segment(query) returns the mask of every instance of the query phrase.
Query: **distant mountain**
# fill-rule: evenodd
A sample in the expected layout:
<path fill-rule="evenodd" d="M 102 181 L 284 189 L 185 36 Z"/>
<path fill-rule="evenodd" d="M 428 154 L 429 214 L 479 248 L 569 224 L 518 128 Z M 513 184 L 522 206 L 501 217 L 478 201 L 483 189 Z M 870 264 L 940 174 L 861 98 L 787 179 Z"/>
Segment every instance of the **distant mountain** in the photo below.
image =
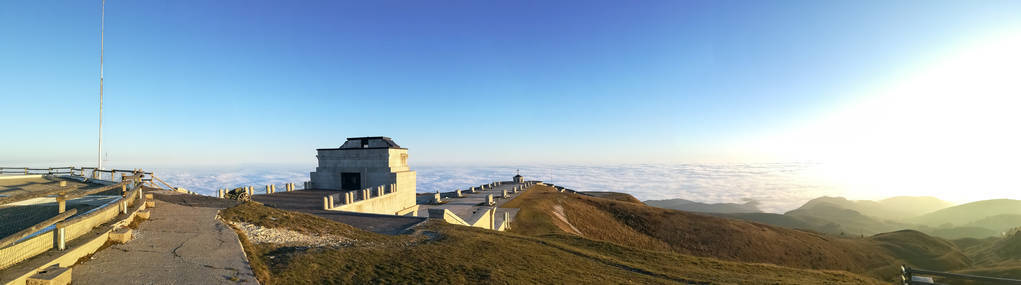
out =
<path fill-rule="evenodd" d="M 785 216 L 789 216 L 797 218 L 813 226 L 811 229 L 827 233 L 836 234 L 843 233 L 849 235 L 871 235 L 879 233 L 904 229 L 911 226 L 890 221 L 886 221 L 866 215 L 856 210 L 850 209 L 825 202 L 817 201 L 811 205 L 807 205 L 795 210 L 786 213 Z"/>
<path fill-rule="evenodd" d="M 899 221 L 914 217 L 951 206 L 951 203 L 932 197 L 921 197 L 899 196 L 878 201 L 862 200 L 851 200 L 841 197 L 822 197 L 811 200 L 795 211 L 815 207 L 819 205 L 826 205 L 839 208 L 853 210 L 861 214 L 882 220 L 888 220 Z"/>
<path fill-rule="evenodd" d="M 989 228 L 972 226 L 965 226 L 961 227 L 937 228 L 926 231 L 930 234 L 942 238 L 949 239 L 981 238 L 999 236 L 1001 232 Z"/>
<path fill-rule="evenodd" d="M 1002 215 L 1021 215 L 1021 200 L 1003 199 L 996 199 L 994 200 L 987 200 L 969 203 L 938 210 L 927 214 L 910 219 L 907 221 L 919 224 L 935 227 L 961 226 L 978 223 L 983 223 L 998 224 L 1005 223 L 999 219 L 1011 219 L 1017 216 L 1012 216 L 994 217 Z"/>
<path fill-rule="evenodd" d="M 976 221 L 971 222 L 964 226 L 981 227 L 997 231 L 997 234 L 1001 233 L 1013 228 L 1021 227 L 1021 215 L 1015 214 L 1003 214 L 1001 215 L 990 216 Z"/>
<path fill-rule="evenodd" d="M 665 200 L 648 200 L 644 202 L 647 205 L 655 207 L 678 210 L 691 212 L 710 213 L 759 213 L 762 211 L 757 208 L 759 202 L 754 200 L 749 200 L 743 204 L 731 203 L 703 203 L 682 199 L 669 199 Z"/>
<path fill-rule="evenodd" d="M 910 217 L 917 216 L 935 211 L 953 206 L 953 203 L 939 199 L 935 197 L 925 196 L 898 196 L 880 200 L 877 202 L 890 210 L 901 213 L 906 217 Z"/>

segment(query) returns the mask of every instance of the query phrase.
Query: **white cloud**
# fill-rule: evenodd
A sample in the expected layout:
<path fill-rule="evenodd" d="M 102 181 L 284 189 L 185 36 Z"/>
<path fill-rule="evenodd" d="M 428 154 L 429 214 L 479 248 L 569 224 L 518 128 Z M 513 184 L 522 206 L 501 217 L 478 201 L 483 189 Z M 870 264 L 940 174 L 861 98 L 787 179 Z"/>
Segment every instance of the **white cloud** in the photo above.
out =
<path fill-rule="evenodd" d="M 741 203 L 749 199 L 759 201 L 761 210 L 772 212 L 783 212 L 797 207 L 810 199 L 825 195 L 846 195 L 845 190 L 812 178 L 812 172 L 818 165 L 807 163 L 763 163 L 759 164 L 662 164 L 602 165 L 499 166 L 429 166 L 413 167 L 417 172 L 418 192 L 450 191 L 500 180 L 510 180 L 518 168 L 527 179 L 547 181 L 581 191 L 612 191 L 629 193 L 642 200 L 680 198 L 701 202 L 714 203 L 728 202 Z M 211 195 L 219 188 L 230 188 L 245 185 L 254 185 L 259 192 L 269 183 L 280 185 L 290 182 L 297 183 L 300 189 L 301 182 L 308 180 L 308 168 L 289 166 L 259 166 L 257 167 L 156 169 L 157 175 L 173 184 L 202 194 Z M 855 197 L 850 198 L 882 198 L 878 197 Z"/>

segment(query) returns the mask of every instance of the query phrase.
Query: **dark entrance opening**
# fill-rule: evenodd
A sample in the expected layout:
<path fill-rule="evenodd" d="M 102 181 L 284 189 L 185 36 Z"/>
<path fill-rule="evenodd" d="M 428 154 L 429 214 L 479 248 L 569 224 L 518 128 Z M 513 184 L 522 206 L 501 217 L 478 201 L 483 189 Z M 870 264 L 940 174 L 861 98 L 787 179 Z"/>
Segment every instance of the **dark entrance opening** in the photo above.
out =
<path fill-rule="evenodd" d="M 341 173 L 342 190 L 357 190 L 362 189 L 360 179 L 360 173 Z"/>

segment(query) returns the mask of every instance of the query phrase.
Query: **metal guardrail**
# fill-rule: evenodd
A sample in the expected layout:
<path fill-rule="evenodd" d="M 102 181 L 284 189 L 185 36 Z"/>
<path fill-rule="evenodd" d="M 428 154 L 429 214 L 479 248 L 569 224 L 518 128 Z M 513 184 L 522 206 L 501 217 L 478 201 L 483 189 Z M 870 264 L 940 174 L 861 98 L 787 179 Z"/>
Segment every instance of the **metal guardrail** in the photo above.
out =
<path fill-rule="evenodd" d="M 982 276 L 934 271 L 919 269 L 915 269 L 906 265 L 902 265 L 902 280 L 904 285 L 929 284 L 948 284 L 946 283 L 937 283 L 935 277 L 948 280 L 960 280 L 980 282 L 979 284 L 998 284 L 1021 285 L 1021 280 L 1005 278 Z"/>

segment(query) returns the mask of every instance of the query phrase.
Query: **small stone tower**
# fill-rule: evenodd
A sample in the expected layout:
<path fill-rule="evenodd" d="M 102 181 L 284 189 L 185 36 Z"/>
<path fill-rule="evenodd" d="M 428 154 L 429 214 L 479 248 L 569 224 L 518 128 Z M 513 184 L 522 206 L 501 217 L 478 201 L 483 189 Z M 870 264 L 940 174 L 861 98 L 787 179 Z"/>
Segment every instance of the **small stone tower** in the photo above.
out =
<path fill-rule="evenodd" d="M 520 174 L 518 169 L 518 173 L 513 177 L 513 182 L 518 183 L 524 183 L 524 177 L 520 175 Z"/>

